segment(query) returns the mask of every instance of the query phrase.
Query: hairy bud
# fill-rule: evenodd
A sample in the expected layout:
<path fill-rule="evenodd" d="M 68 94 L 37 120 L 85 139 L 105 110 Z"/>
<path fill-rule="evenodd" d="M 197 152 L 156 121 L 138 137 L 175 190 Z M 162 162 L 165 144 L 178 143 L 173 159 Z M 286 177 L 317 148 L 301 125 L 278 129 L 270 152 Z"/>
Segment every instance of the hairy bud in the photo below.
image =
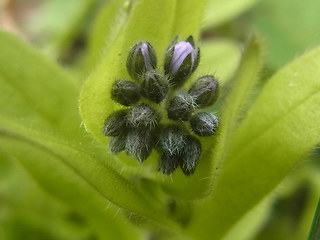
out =
<path fill-rule="evenodd" d="M 170 125 L 165 127 L 161 130 L 161 132 L 159 137 L 159 141 L 158 143 L 161 150 L 169 156 L 178 155 L 180 154 L 185 144 L 185 135 L 184 133 L 178 126 L 174 125 Z"/>
<path fill-rule="evenodd" d="M 128 153 L 133 156 L 137 158 L 139 162 L 142 162 L 146 160 L 150 154 L 152 150 L 154 141 L 152 135 L 151 131 L 147 129 L 142 129 L 134 128 L 129 130 L 127 135 L 125 148 Z"/>
<path fill-rule="evenodd" d="M 111 91 L 111 98 L 115 101 L 125 106 L 129 106 L 139 101 L 140 97 L 139 90 L 138 86 L 133 82 L 125 80 L 118 80 L 113 83 Z"/>
<path fill-rule="evenodd" d="M 169 79 L 171 85 L 175 87 L 179 87 L 184 84 L 184 83 L 191 75 L 196 69 L 199 63 L 200 57 L 200 50 L 198 47 L 197 51 L 194 46 L 194 41 L 192 35 L 185 41 L 177 42 L 177 36 L 171 45 L 168 49 L 165 55 L 164 69 L 166 74 L 168 74 L 170 78 Z"/>
<path fill-rule="evenodd" d="M 155 51 L 149 42 L 143 42 L 139 41 L 134 45 L 129 53 L 127 60 L 127 70 L 131 77 L 137 81 L 139 81 L 141 75 L 145 73 L 147 70 L 151 70 L 156 68 L 157 64 L 157 60 Z"/>
<path fill-rule="evenodd" d="M 164 174 L 168 175 L 172 174 L 175 169 L 179 166 L 179 156 L 177 155 L 171 155 L 165 152 L 163 152 L 161 156 L 161 159 L 159 167 L 159 171 L 160 171 Z"/>
<path fill-rule="evenodd" d="M 128 112 L 127 116 L 127 120 L 130 125 L 137 128 L 147 128 L 152 129 L 156 126 L 157 126 L 160 119 L 160 115 L 152 108 L 147 105 L 147 104 L 142 103 L 132 107 Z"/>
<path fill-rule="evenodd" d="M 117 154 L 125 150 L 127 135 L 126 131 L 125 131 L 118 136 L 110 138 L 109 147 L 110 149 L 113 154 Z"/>
<path fill-rule="evenodd" d="M 189 94 L 185 93 L 179 93 L 176 95 L 171 99 L 167 108 L 168 117 L 173 120 L 177 120 L 186 121 L 190 118 L 194 110 L 194 103 L 193 99 Z"/>
<path fill-rule="evenodd" d="M 190 135 L 186 136 L 186 143 L 182 151 L 180 159 L 180 166 L 185 175 L 190 175 L 194 173 L 195 169 L 200 157 L 201 153 L 201 145 L 200 141 L 196 138 Z"/>
<path fill-rule="evenodd" d="M 212 135 L 216 133 L 216 130 L 219 124 L 219 120 L 217 116 L 206 112 L 200 112 L 198 113 L 193 115 L 190 120 L 190 124 L 192 129 L 197 135 L 202 136 L 208 136 Z"/>
<path fill-rule="evenodd" d="M 119 110 L 109 115 L 109 117 L 105 120 L 104 127 L 104 132 L 103 132 L 105 136 L 118 136 L 123 132 L 126 127 L 127 123 L 126 118 L 128 110 Z"/>
<path fill-rule="evenodd" d="M 196 80 L 191 87 L 188 92 L 194 99 L 195 103 L 200 107 L 204 107 L 212 105 L 217 100 L 219 93 L 219 84 L 217 80 L 211 75 L 207 75 L 209 76 L 204 76 Z"/>
<path fill-rule="evenodd" d="M 154 71 L 148 71 L 141 77 L 140 88 L 141 95 L 150 100 L 156 103 L 160 103 L 165 97 L 168 91 L 168 81 L 166 77 L 164 75 L 153 70 Z"/>

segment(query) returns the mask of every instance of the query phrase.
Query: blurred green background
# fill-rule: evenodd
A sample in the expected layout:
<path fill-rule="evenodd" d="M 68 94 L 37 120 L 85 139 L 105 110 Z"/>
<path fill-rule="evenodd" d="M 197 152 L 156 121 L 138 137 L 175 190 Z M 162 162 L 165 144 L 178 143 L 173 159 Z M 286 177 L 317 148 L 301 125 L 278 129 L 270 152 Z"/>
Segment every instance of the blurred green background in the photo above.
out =
<path fill-rule="evenodd" d="M 314 0 L 210 0 L 203 20 L 201 37 L 203 70 L 216 72 L 220 78 L 226 81 L 231 79 L 239 63 L 243 46 L 246 40 L 254 33 L 261 35 L 265 45 L 265 67 L 261 74 L 263 80 L 274 73 L 278 69 L 297 56 L 320 43 L 320 32 L 317 28 L 320 24 L 320 0 Z M 47 56 L 60 64 L 72 74 L 77 75 L 80 85 L 90 72 L 101 53 L 104 42 L 99 42 L 99 38 L 91 39 L 90 34 L 97 34 L 94 27 L 104 15 L 111 11 L 108 1 L 98 0 L 42 0 L 1 0 L 0 5 L 0 27 L 16 34 L 38 48 Z M 18 161 L 0 152 L 0 239 L 75 239 L 103 239 L 91 221 L 44 191 L 25 171 Z M 310 224 L 320 192 L 320 149 L 315 149 L 285 180 L 276 192 L 276 196 L 261 229 L 257 229 L 254 239 L 304 239 L 310 228 Z M 141 238 L 152 239 L 148 233 L 141 231 Z M 115 210 L 114 218 L 119 218 Z M 129 224 L 125 219 L 123 224 Z"/>

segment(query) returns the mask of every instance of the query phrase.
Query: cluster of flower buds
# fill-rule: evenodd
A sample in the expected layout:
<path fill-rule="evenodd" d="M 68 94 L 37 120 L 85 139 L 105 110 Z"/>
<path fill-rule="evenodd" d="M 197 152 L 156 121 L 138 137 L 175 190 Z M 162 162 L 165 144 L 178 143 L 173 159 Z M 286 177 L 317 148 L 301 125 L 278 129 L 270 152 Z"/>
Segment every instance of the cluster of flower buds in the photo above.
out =
<path fill-rule="evenodd" d="M 176 38 L 166 51 L 164 65 L 164 72 L 158 71 L 156 53 L 149 42 L 138 42 L 132 47 L 127 59 L 127 70 L 133 81 L 122 79 L 114 81 L 111 91 L 111 98 L 116 102 L 129 108 L 116 111 L 107 117 L 104 126 L 104 135 L 111 137 L 109 147 L 112 153 L 117 154 L 124 151 L 135 157 L 141 162 L 145 161 L 151 153 L 152 149 L 156 149 L 161 157 L 158 169 L 164 174 L 170 175 L 179 165 L 186 176 L 193 173 L 201 155 L 201 144 L 195 135 L 202 137 L 214 135 L 219 124 L 218 116 L 198 110 L 213 105 L 217 99 L 219 92 L 219 84 L 213 75 L 202 76 L 194 82 L 188 90 L 180 88 L 197 68 L 200 58 L 200 49 L 195 47 L 192 35 L 185 41 L 180 41 Z M 163 123 L 161 122 L 163 113 L 167 115 Z"/>

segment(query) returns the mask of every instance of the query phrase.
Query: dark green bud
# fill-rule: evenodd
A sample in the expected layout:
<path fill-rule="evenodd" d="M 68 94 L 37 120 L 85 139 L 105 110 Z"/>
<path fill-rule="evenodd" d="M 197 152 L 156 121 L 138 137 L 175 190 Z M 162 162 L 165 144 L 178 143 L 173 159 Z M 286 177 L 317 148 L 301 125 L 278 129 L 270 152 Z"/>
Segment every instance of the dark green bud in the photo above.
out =
<path fill-rule="evenodd" d="M 194 110 L 194 102 L 192 97 L 187 93 L 179 93 L 176 95 L 171 99 L 167 108 L 168 118 L 175 120 L 187 121 L 191 116 Z"/>
<path fill-rule="evenodd" d="M 140 97 L 139 90 L 138 86 L 133 82 L 125 80 L 118 80 L 113 83 L 111 91 L 111 98 L 115 101 L 125 106 L 129 106 L 139 101 Z"/>
<path fill-rule="evenodd" d="M 153 70 L 154 71 L 148 71 L 141 77 L 140 88 L 141 95 L 150 100 L 156 103 L 160 103 L 165 97 L 168 91 L 168 81 L 166 77 L 164 75 Z"/>
<path fill-rule="evenodd" d="M 185 135 L 184 133 L 178 126 L 174 125 L 171 125 L 164 127 L 161 131 L 158 144 L 163 153 L 167 154 L 167 156 L 179 155 L 181 152 L 185 144 Z"/>
<path fill-rule="evenodd" d="M 179 166 L 179 156 L 177 155 L 171 155 L 164 152 L 161 156 L 161 162 L 160 160 L 159 170 L 164 174 L 168 175 L 172 174 L 175 169 Z"/>
<path fill-rule="evenodd" d="M 149 42 L 144 42 L 138 41 L 132 48 L 129 53 L 126 66 L 127 66 L 127 70 L 130 75 L 134 80 L 139 81 L 140 77 L 148 70 L 150 70 L 155 69 L 157 65 L 157 61 L 156 54 L 153 48 L 150 44 Z"/>
<path fill-rule="evenodd" d="M 127 122 L 126 118 L 128 110 L 119 110 L 109 115 L 109 117 L 105 120 L 104 127 L 104 132 L 103 132 L 105 136 L 119 136 L 124 130 L 126 128 Z"/>
<path fill-rule="evenodd" d="M 171 45 L 167 50 L 165 57 L 164 67 L 165 73 L 169 75 L 169 80 L 171 85 L 175 87 L 179 87 L 183 85 L 186 80 L 188 79 L 198 66 L 200 59 L 200 50 L 198 47 L 197 51 L 194 46 L 194 41 L 192 35 L 185 41 L 177 42 L 177 36 Z"/>
<path fill-rule="evenodd" d="M 128 112 L 127 116 L 127 120 L 130 125 L 137 128 L 147 128 L 152 129 L 156 126 L 157 126 L 160 119 L 160 115 L 152 108 L 147 105 L 147 104 L 142 103 L 132 107 Z"/>
<path fill-rule="evenodd" d="M 113 154 L 117 154 L 125 150 L 127 135 L 126 131 L 125 131 L 118 136 L 110 138 L 109 147 L 110 149 Z"/>
<path fill-rule="evenodd" d="M 146 160 L 151 153 L 153 146 L 154 140 L 151 131 L 147 129 L 143 129 L 133 128 L 128 131 L 128 132 L 126 140 L 126 144 L 125 148 L 128 153 L 133 156 L 137 158 L 139 162 L 142 162 Z"/>
<path fill-rule="evenodd" d="M 185 138 L 186 143 L 182 151 L 180 159 L 180 166 L 185 175 L 190 175 L 194 173 L 195 169 L 200 157 L 201 153 L 201 145 L 200 141 L 196 138 L 190 135 Z"/>
<path fill-rule="evenodd" d="M 211 75 L 207 75 L 209 76 L 204 76 L 196 80 L 191 87 L 188 92 L 194 99 L 195 103 L 200 107 L 206 107 L 211 105 L 214 104 L 218 97 L 219 93 L 219 84 L 217 80 Z"/>
<path fill-rule="evenodd" d="M 217 116 L 206 112 L 200 112 L 198 113 L 193 115 L 190 120 L 190 124 L 192 129 L 197 135 L 202 136 L 209 136 L 215 134 L 218 126 L 219 124 L 219 120 Z"/>

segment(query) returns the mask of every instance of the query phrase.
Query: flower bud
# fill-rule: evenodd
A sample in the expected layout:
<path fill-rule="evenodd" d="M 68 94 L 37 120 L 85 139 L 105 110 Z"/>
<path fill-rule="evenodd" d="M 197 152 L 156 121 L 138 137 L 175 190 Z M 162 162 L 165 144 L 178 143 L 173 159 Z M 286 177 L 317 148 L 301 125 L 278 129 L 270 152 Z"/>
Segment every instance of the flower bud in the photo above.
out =
<path fill-rule="evenodd" d="M 180 166 L 185 175 L 190 175 L 194 173 L 195 169 L 200 157 L 201 153 L 201 145 L 200 141 L 196 138 L 190 135 L 187 135 L 185 139 L 186 143 L 182 151 L 180 158 Z"/>
<path fill-rule="evenodd" d="M 160 160 L 159 170 L 161 170 L 163 174 L 169 175 L 173 173 L 173 172 L 179 165 L 179 156 L 175 155 L 171 155 L 164 152 L 161 156 L 161 162 Z"/>
<path fill-rule="evenodd" d="M 146 104 L 142 103 L 132 107 L 128 112 L 127 116 L 127 120 L 130 125 L 137 128 L 147 128 L 151 129 L 155 127 L 158 123 L 160 119 L 160 115 L 153 109 Z"/>
<path fill-rule="evenodd" d="M 159 141 L 158 143 L 161 150 L 169 156 L 178 155 L 180 154 L 185 144 L 185 135 L 184 133 L 178 126 L 174 125 L 170 125 L 165 127 L 161 130 L 161 132 L 159 137 Z"/>
<path fill-rule="evenodd" d="M 129 130 L 127 135 L 125 148 L 128 153 L 133 156 L 137 158 L 139 162 L 142 162 L 146 160 L 150 154 L 152 150 L 154 141 L 151 131 L 147 129 L 143 129 L 133 128 Z"/>
<path fill-rule="evenodd" d="M 197 135 L 202 136 L 209 136 L 215 134 L 218 126 L 219 124 L 219 120 L 217 116 L 206 112 L 200 112 L 198 113 L 193 115 L 190 120 L 190 124 L 192 129 Z"/>
<path fill-rule="evenodd" d="M 111 91 L 111 98 L 115 101 L 125 106 L 129 106 L 137 102 L 140 98 L 139 89 L 137 85 L 133 82 L 125 80 L 118 80 L 113 83 Z"/>
<path fill-rule="evenodd" d="M 151 70 L 156 68 L 157 64 L 157 60 L 155 51 L 149 42 L 144 42 L 138 41 L 133 47 L 130 51 L 127 60 L 127 70 L 130 75 L 134 80 L 139 81 L 141 75 L 145 73 L 147 70 Z"/>
<path fill-rule="evenodd" d="M 126 131 L 125 131 L 118 136 L 110 138 L 109 147 L 110 151 L 114 154 L 117 154 L 125 150 L 127 135 Z"/>
<path fill-rule="evenodd" d="M 177 42 L 177 36 L 176 38 L 168 49 L 165 55 L 165 59 L 164 66 L 165 73 L 169 75 L 169 80 L 171 85 L 175 87 L 179 87 L 184 84 L 184 83 L 191 75 L 196 69 L 199 63 L 200 57 L 200 50 L 198 47 L 197 51 L 194 47 L 194 41 L 192 35 L 185 41 Z"/>
<path fill-rule="evenodd" d="M 190 118 L 194 110 L 194 104 L 193 99 L 189 94 L 185 93 L 179 93 L 176 95 L 171 99 L 167 108 L 168 117 L 173 120 L 177 120 L 186 121 Z"/>
<path fill-rule="evenodd" d="M 191 87 L 188 92 L 194 99 L 195 103 L 200 107 L 204 107 L 212 105 L 217 99 L 219 94 L 219 84 L 217 80 L 211 75 L 207 75 L 209 76 L 204 76 L 196 80 Z"/>
<path fill-rule="evenodd" d="M 168 91 L 168 81 L 164 75 L 153 70 L 154 71 L 148 71 L 141 77 L 140 88 L 141 95 L 150 100 L 156 103 L 160 103 L 165 97 Z"/>
<path fill-rule="evenodd" d="M 105 136 L 118 136 L 123 132 L 126 127 L 127 124 L 126 117 L 128 111 L 126 110 L 119 110 L 109 115 L 109 117 L 105 120 L 104 127 L 104 132 L 103 132 Z"/>

